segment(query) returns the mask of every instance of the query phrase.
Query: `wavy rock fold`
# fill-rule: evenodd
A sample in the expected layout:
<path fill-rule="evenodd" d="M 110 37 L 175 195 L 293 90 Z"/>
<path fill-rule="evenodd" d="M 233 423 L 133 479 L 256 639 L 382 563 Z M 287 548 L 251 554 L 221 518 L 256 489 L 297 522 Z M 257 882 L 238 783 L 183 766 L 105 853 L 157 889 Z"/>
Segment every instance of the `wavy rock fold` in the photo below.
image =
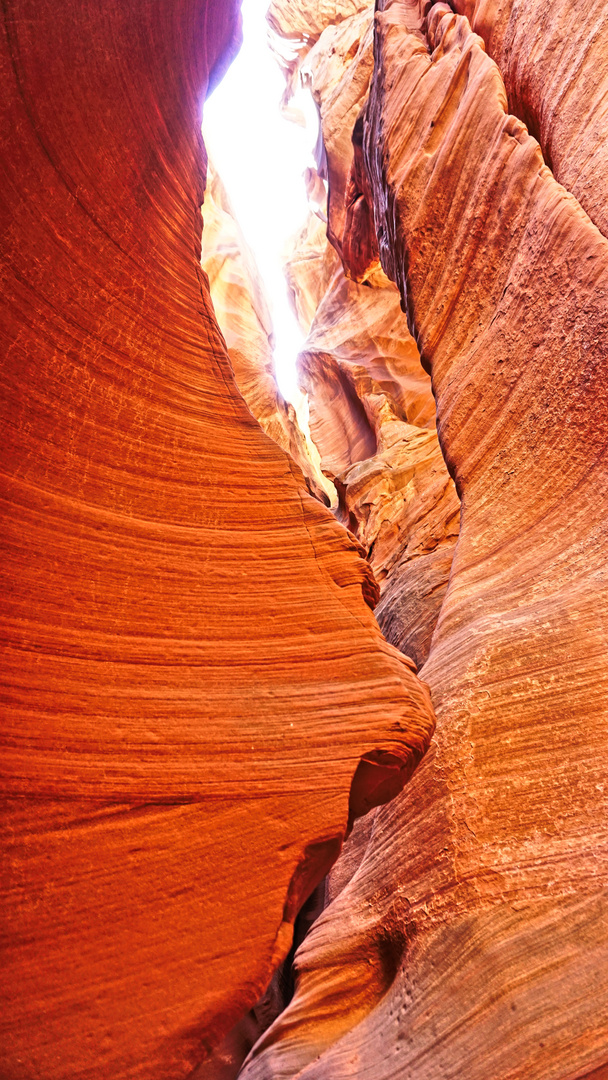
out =
<path fill-rule="evenodd" d="M 381 636 L 368 605 L 377 588 L 355 542 L 307 492 L 299 469 L 263 434 L 238 393 L 199 261 L 204 152 L 200 132 L 200 102 L 233 53 L 238 31 L 237 4 L 160 0 L 154 5 L 11 0 L 3 7 L 1 84 L 5 120 L 0 199 L 4 232 L 2 343 L 3 656 L 2 813 L 6 866 L 1 889 L 5 942 L 1 989 L 2 1075 L 8 1078 L 177 1080 L 190 1074 L 234 1020 L 254 1002 L 290 945 L 292 921 L 301 902 L 337 855 L 350 817 L 382 798 L 382 777 L 394 794 L 426 749 L 434 722 L 428 692 Z"/>
<path fill-rule="evenodd" d="M 467 21 L 448 6 L 389 0 L 375 14 L 375 62 L 362 139 L 378 247 L 384 270 L 398 283 L 413 335 L 432 380 L 440 443 L 462 502 L 461 528 L 450 579 L 423 675 L 430 685 L 438 717 L 436 744 L 406 792 L 376 815 L 371 832 L 362 837 L 364 857 L 355 861 L 295 958 L 298 981 L 295 999 L 257 1045 L 243 1074 L 248 1079 L 346 1077 L 491 1080 L 563 1080 L 604 1075 L 608 1059 L 608 841 L 605 773 L 608 763 L 607 576 L 608 414 L 605 331 L 608 312 L 608 245 L 582 204 L 558 183 L 522 121 L 510 113 L 502 75 Z M 510 4 L 514 24 L 540 8 Z"/>

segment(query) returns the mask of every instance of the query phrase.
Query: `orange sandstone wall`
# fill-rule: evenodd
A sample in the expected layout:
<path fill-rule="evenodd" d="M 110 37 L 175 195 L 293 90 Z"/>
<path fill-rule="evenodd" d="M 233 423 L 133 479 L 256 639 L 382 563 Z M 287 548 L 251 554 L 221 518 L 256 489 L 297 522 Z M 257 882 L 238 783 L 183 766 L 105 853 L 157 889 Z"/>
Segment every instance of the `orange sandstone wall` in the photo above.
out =
<path fill-rule="evenodd" d="M 608 142 L 606 138 L 606 110 L 608 106 L 608 19 L 604 0 L 555 0 L 549 5 L 537 0 L 520 5 L 513 0 L 454 0 L 452 8 L 470 19 L 472 30 L 483 38 L 486 49 L 501 71 L 508 97 L 509 110 L 525 122 L 540 144 L 546 161 L 550 166 L 556 179 L 572 193 L 604 236 L 608 236 Z"/>
<path fill-rule="evenodd" d="M 302 471 L 309 491 L 325 504 L 329 506 L 331 489 L 314 459 L 314 448 L 300 427 L 294 405 L 284 399 L 277 385 L 274 368 L 271 317 L 262 282 L 253 256 L 240 230 L 221 180 L 213 168 L 208 164 L 203 211 L 204 222 L 201 265 L 208 279 L 214 311 L 225 341 L 237 386 L 252 414 L 269 437 L 291 456 Z"/>
<path fill-rule="evenodd" d="M 307 493 L 299 470 L 262 432 L 239 396 L 199 263 L 203 174 L 200 109 L 207 86 L 228 60 L 237 32 L 237 6 L 216 0 L 136 2 L 8 0 L 2 30 L 0 79 L 4 123 L 0 194 L 3 229 L 2 390 L 3 614 L 2 827 L 5 866 L 0 891 L 5 936 L 0 991 L 0 1075 L 7 1080 L 177 1079 L 188 1076 L 232 1023 L 254 1002 L 289 945 L 294 912 L 339 850 L 350 818 L 397 792 L 425 750 L 434 723 L 426 689 L 380 635 L 366 600 L 375 596 L 375 584 L 353 541 Z"/>
<path fill-rule="evenodd" d="M 320 454 L 322 467 L 336 484 L 339 500 L 337 515 L 363 544 L 382 593 L 375 613 L 386 637 L 419 665 L 425 661 L 447 584 L 459 523 L 460 503 L 442 457 L 435 429 L 435 404 L 428 375 L 421 366 L 419 353 L 400 305 L 399 291 L 380 269 L 369 191 L 362 155 L 361 121 L 373 68 L 373 5 L 366 1 L 353 10 L 344 5 L 332 8 L 307 1 L 274 0 L 269 12 L 276 52 L 297 47 L 299 68 L 292 71 L 287 89 L 289 95 L 297 74 L 310 89 L 319 110 L 322 144 L 314 187 L 316 203 L 327 177 L 326 239 L 320 240 L 321 223 L 316 216 L 295 240 L 286 268 L 294 304 L 307 338 L 299 359 L 299 377 L 308 397 L 311 434 Z"/>
<path fill-rule="evenodd" d="M 333 898 L 296 956 L 298 991 L 289 1007 L 259 1042 L 243 1074 L 247 1080 L 336 1080 L 356 1076 L 426 1080 L 601 1080 L 608 1070 L 608 628 L 605 592 L 608 569 L 608 402 L 606 325 L 608 316 L 608 246 L 585 203 L 555 180 L 535 139 L 510 111 L 502 75 L 465 18 L 441 4 L 386 0 L 375 15 L 375 66 L 362 139 L 383 269 L 398 282 L 412 331 L 434 387 L 440 442 L 463 503 L 461 528 L 449 584 L 423 675 L 431 687 L 438 720 L 435 744 L 407 791 L 379 812 L 363 840 L 365 855 L 334 883 Z M 539 4 L 476 4 L 492 17 L 508 8 L 524 39 Z M 563 96 L 583 102 L 595 92 L 582 67 L 569 68 L 573 87 L 562 86 Z M 527 43 L 540 72 L 549 63 L 538 35 Z M 549 4 L 544 15 L 559 18 L 566 8 Z M 562 57 L 573 57 L 577 44 L 567 39 Z M 606 146 L 606 120 L 595 114 Z"/>

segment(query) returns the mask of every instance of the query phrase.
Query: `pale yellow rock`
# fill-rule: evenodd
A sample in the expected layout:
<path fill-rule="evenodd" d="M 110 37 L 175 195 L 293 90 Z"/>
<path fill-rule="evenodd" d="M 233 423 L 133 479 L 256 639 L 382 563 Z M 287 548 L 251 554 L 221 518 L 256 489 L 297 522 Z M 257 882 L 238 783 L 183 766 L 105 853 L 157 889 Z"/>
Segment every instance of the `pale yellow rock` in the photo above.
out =
<path fill-rule="evenodd" d="M 316 214 L 310 214 L 303 228 L 293 239 L 286 253 L 286 260 L 284 269 L 291 301 L 302 330 L 308 335 L 320 303 L 339 265 L 339 259 L 335 251 L 327 242 L 326 225 Z"/>
<path fill-rule="evenodd" d="M 370 5 L 370 0 L 287 0 L 273 0 L 268 8 L 267 19 L 272 29 L 279 35 L 288 40 L 307 39 L 317 39 L 325 28 L 341 22 L 351 17 Z"/>

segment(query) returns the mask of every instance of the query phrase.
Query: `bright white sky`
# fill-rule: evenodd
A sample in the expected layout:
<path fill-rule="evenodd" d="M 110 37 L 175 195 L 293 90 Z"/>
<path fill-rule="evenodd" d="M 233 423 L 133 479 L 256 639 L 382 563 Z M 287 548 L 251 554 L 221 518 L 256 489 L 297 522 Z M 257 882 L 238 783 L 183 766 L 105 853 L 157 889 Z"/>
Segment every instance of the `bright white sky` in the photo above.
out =
<path fill-rule="evenodd" d="M 301 228 L 307 218 L 308 206 L 302 173 L 307 166 L 314 164 L 312 153 L 318 134 L 317 110 L 308 92 L 300 91 L 290 104 L 301 111 L 307 127 L 299 126 L 281 115 L 279 105 L 285 86 L 283 74 L 267 46 L 267 26 L 265 18 L 269 0 L 244 0 L 242 7 L 244 40 L 241 50 L 222 81 L 204 105 L 203 134 L 211 158 L 224 184 L 243 234 L 254 255 L 265 286 L 273 319 L 277 380 L 284 395 L 289 399 L 298 396 L 295 369 L 296 356 L 303 343 L 303 336 L 289 303 L 281 262 L 281 254 L 289 238 Z"/>

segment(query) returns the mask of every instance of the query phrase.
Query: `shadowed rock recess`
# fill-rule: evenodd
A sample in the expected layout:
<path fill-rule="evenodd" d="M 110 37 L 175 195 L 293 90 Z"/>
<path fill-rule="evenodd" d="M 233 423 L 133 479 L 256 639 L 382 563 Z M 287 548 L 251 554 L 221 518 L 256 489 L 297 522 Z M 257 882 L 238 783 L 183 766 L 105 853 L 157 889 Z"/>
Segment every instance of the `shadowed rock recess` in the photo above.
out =
<path fill-rule="evenodd" d="M 217 177 L 210 178 L 201 251 L 205 156 L 200 133 L 201 103 L 239 46 L 238 0 L 6 1 L 2 26 L 2 494 L 2 979 L 0 983 L 0 1080 L 234 1080 L 409 1080 L 605 1080 L 608 1076 L 608 461 L 606 157 L 608 142 L 608 22 L 603 2 L 377 0 L 272 0 L 268 18 L 289 95 L 300 80 L 310 88 L 320 113 L 322 143 L 307 181 L 316 212 L 292 243 L 285 274 L 307 340 L 298 363 L 321 467 L 339 494 L 332 516 L 311 448 L 272 381 L 268 310 Z"/>

